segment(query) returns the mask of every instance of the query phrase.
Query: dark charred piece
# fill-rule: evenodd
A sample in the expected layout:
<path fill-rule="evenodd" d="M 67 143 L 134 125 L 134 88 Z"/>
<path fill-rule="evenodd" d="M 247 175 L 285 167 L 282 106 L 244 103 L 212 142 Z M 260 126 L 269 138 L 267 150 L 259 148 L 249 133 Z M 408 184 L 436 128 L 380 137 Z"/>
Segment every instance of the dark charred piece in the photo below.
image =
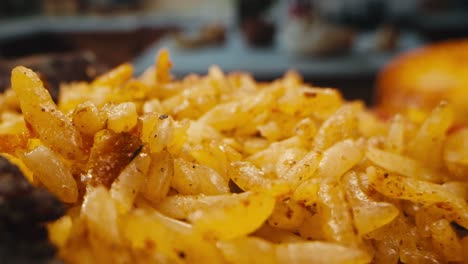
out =
<path fill-rule="evenodd" d="M 88 175 L 84 175 L 81 179 L 81 188 L 90 184 L 93 186 L 103 185 L 107 187 L 110 187 L 112 183 L 126 166 L 130 163 L 133 158 L 137 156 L 142 147 L 142 143 L 139 138 L 128 133 L 116 133 L 109 129 L 99 131 L 96 135 L 95 134 L 93 147 L 91 148 L 90 155 L 86 170 Z"/>
<path fill-rule="evenodd" d="M 65 206 L 56 198 L 44 189 L 38 188 L 34 188 L 25 178 L 20 170 L 6 159 L 0 156 L 0 259 L 0 263 L 61 263 L 55 257 L 56 249 L 49 241 L 45 222 L 55 220 L 65 214 Z"/>
<path fill-rule="evenodd" d="M 231 178 L 228 183 L 229 188 L 232 193 L 242 193 L 245 191 L 241 189 Z"/>
<path fill-rule="evenodd" d="M 461 226 L 455 222 L 452 222 L 451 225 L 454 230 L 459 238 L 462 239 L 466 236 L 468 235 L 468 230 Z"/>

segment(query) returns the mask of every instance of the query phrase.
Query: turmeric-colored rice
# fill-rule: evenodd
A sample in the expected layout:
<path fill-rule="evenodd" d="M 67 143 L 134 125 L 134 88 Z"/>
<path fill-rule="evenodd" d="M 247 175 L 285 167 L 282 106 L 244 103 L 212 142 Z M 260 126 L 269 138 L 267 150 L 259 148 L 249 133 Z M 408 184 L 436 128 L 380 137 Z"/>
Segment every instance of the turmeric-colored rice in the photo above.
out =
<path fill-rule="evenodd" d="M 69 206 L 67 215 L 49 225 L 49 238 L 59 248 L 58 257 L 66 263 L 424 263 L 468 263 L 468 205 L 468 127 L 454 129 L 454 111 L 450 104 L 443 102 L 429 114 L 413 112 L 382 121 L 360 102 L 346 102 L 337 90 L 314 87 L 304 83 L 298 74 L 289 71 L 283 78 L 269 83 L 257 83 L 246 73 L 225 74 L 217 67 L 210 68 L 206 76 L 190 75 L 180 80 L 171 79 L 169 54 L 162 49 L 154 66 L 135 79 L 130 64 L 121 65 L 90 83 L 63 84 L 58 104 L 54 103 L 37 75 L 22 66 L 12 71 L 12 88 L 0 96 L 0 152 L 21 166 L 29 180 L 37 186 L 43 186 Z"/>

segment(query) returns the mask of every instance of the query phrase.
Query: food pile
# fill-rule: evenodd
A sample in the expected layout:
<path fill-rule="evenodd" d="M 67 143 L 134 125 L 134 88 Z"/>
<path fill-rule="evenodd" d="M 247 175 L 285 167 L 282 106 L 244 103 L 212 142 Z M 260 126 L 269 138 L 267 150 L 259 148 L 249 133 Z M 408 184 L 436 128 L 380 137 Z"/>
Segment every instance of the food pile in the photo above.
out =
<path fill-rule="evenodd" d="M 338 90 L 314 87 L 304 83 L 296 73 L 290 71 L 282 78 L 269 83 L 257 83 L 246 73 L 225 74 L 217 67 L 210 68 L 206 76 L 190 75 L 180 80 L 172 80 L 170 73 L 171 64 L 167 50 L 159 53 L 155 66 L 134 79 L 131 65 L 121 65 L 90 83 L 73 83 L 62 86 L 57 103 L 53 101 L 35 73 L 23 67 L 16 67 L 12 73 L 12 87 L 0 97 L 0 151 L 12 164 L 16 164 L 30 183 L 40 189 L 46 189 L 66 205 L 66 214 L 57 220 L 48 222 L 49 237 L 58 249 L 57 257 L 67 263 L 397 263 L 436 263 L 468 261 L 468 205 L 468 128 L 454 123 L 454 108 L 444 101 L 429 113 L 395 115 L 388 119 L 381 119 L 361 103 L 344 101 Z"/>

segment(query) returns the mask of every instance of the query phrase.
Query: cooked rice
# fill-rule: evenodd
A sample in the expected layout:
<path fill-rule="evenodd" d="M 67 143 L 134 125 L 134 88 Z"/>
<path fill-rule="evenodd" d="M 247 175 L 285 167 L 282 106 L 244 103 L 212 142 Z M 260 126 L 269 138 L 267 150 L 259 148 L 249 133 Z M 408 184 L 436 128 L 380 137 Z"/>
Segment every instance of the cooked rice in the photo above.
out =
<path fill-rule="evenodd" d="M 207 76 L 190 75 L 181 80 L 172 80 L 169 72 L 171 65 L 167 51 L 162 50 L 155 65 L 138 78 L 133 78 L 132 66 L 125 63 L 91 83 L 76 83 L 63 85 L 57 106 L 53 101 L 37 76 L 27 68 L 19 67 L 12 72 L 12 88 L 0 97 L 0 151 L 20 165 L 31 182 L 48 190 L 70 206 L 67 215 L 49 225 L 49 236 L 59 249 L 59 257 L 67 263 L 397 263 L 468 262 L 468 238 L 465 234 L 468 227 L 468 128 L 453 129 L 453 110 L 449 104 L 442 103 L 429 114 L 398 115 L 389 120 L 381 120 L 361 103 L 344 101 L 337 90 L 314 87 L 304 83 L 296 73 L 290 71 L 281 79 L 268 83 L 257 83 L 246 73 L 224 74 L 218 67 L 211 67 Z"/>

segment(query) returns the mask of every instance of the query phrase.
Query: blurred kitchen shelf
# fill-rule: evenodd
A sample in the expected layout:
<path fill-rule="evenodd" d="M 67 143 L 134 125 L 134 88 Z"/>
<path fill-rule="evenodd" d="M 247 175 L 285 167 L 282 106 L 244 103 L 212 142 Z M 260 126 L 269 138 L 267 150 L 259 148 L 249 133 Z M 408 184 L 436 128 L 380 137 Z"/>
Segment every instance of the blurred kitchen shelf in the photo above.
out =
<path fill-rule="evenodd" d="M 43 15 L 0 20 L 0 41 L 44 32 L 50 33 L 63 32 L 87 32 L 91 31 L 95 32 L 126 31 L 132 31 L 140 28 L 157 27 L 185 27 L 188 25 L 198 25 L 204 22 L 202 18 L 198 18 L 182 16 L 175 16 L 172 14 L 157 13 L 135 13 L 123 15 L 104 16 L 98 15 L 66 16 L 41 16 Z"/>
<path fill-rule="evenodd" d="M 43 54 L 55 54 L 84 51 L 89 51 L 95 54 L 99 62 L 111 67 L 124 62 L 131 60 L 145 49 L 152 43 L 158 40 L 166 34 L 176 31 L 187 25 L 192 25 L 196 26 L 205 22 L 191 16 L 178 16 L 168 13 L 152 12 L 135 13 L 112 15 L 52 16 L 31 16 L 0 20 L 0 59 L 14 59 Z"/>
<path fill-rule="evenodd" d="M 308 77 L 329 77 L 352 76 L 370 74 L 374 74 L 393 57 L 397 54 L 405 50 L 420 46 L 422 42 L 417 36 L 411 33 L 403 33 L 397 50 L 383 53 L 367 51 L 369 36 L 365 34 L 358 38 L 352 51 L 347 54 L 329 57 L 307 57 L 301 58 L 288 55 L 280 44 L 273 47 L 260 49 L 248 47 L 238 32 L 233 32 L 228 35 L 226 43 L 221 46 L 196 49 L 185 49 L 177 47 L 172 38 L 166 38 L 156 43 L 144 53 L 134 60 L 136 72 L 141 72 L 154 63 L 154 59 L 159 49 L 164 48 L 169 49 L 174 66 L 173 73 L 180 76 L 192 73 L 204 74 L 211 65 L 219 65 L 225 72 L 240 71 L 246 71 L 252 73 L 256 78 L 263 79 L 280 76 L 289 69 L 293 69 Z"/>

